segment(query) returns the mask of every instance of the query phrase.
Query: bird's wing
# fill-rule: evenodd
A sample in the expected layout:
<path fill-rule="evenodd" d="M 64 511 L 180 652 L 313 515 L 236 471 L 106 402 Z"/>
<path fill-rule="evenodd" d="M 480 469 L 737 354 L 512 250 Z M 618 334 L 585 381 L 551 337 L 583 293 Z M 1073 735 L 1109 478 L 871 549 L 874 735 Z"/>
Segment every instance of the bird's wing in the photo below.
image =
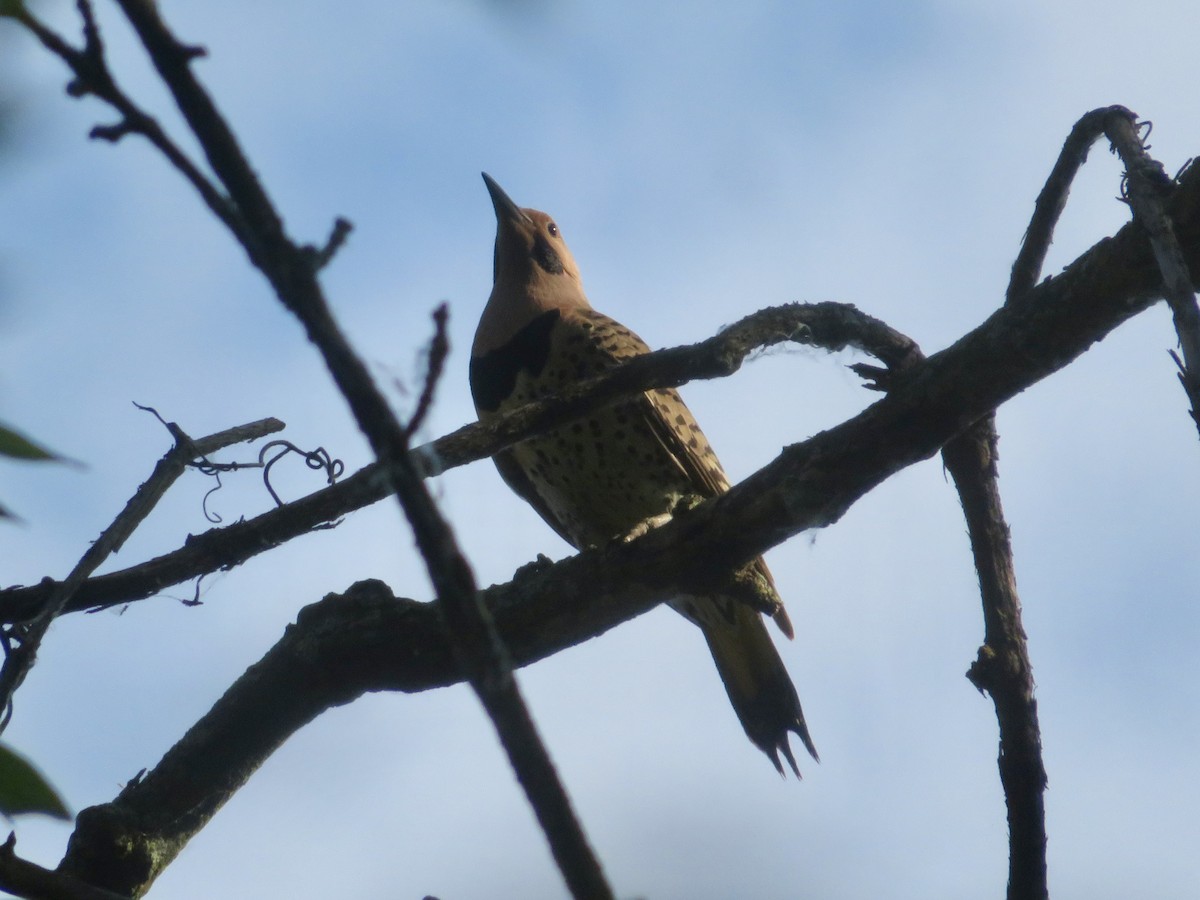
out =
<path fill-rule="evenodd" d="M 642 418 L 668 455 L 674 460 L 698 495 L 708 497 L 719 495 L 729 488 L 729 482 L 716 456 L 691 412 L 675 389 L 656 389 L 629 401 L 633 411 Z M 650 352 L 650 348 L 639 336 L 609 317 L 592 309 L 572 310 L 567 319 L 578 317 L 592 323 L 597 337 L 597 347 L 614 365 L 634 357 Z"/>
<path fill-rule="evenodd" d="M 674 389 L 657 389 L 642 396 L 640 404 L 648 424 L 660 443 L 682 469 L 698 495 L 705 497 L 714 497 L 728 490 L 730 483 L 720 463 L 692 414 Z"/>
<path fill-rule="evenodd" d="M 684 474 L 698 496 L 715 497 L 730 489 L 729 479 L 692 413 L 675 389 L 657 389 L 645 393 L 631 402 L 631 406 L 644 420 L 663 448 Z M 640 337 L 601 313 L 589 309 L 572 312 L 595 323 L 598 331 L 619 334 L 622 339 L 604 346 L 614 365 L 627 359 L 649 352 L 649 348 Z M 794 636 L 793 628 L 765 561 L 760 557 L 751 564 L 752 568 L 767 584 L 771 601 L 767 610 L 783 633 L 790 638 Z M 755 599 L 761 602 L 762 594 L 754 590 Z M 543 517 L 554 526 L 553 519 L 544 513 Z"/>

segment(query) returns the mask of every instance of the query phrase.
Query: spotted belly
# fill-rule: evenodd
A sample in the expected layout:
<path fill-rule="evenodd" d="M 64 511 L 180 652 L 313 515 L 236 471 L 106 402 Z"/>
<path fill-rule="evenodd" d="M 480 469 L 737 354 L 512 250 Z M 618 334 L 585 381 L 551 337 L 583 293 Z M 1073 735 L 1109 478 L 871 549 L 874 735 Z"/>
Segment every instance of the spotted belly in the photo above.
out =
<path fill-rule="evenodd" d="M 647 423 L 642 405 L 627 403 L 602 409 L 552 431 L 516 445 L 511 452 L 538 493 L 577 546 L 596 545 L 624 535 L 646 519 L 671 511 L 689 489 L 687 477 Z M 541 393 L 535 385 L 517 385 L 516 400 L 523 403 Z"/>

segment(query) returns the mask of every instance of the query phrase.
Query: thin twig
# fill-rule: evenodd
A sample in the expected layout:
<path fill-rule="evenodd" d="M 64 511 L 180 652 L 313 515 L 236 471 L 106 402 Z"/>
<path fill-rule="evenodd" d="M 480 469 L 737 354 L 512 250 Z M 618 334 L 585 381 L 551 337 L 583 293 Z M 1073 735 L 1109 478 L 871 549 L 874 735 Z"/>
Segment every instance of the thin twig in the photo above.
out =
<path fill-rule="evenodd" d="M 35 662 L 38 649 L 51 623 L 65 608 L 78 588 L 106 558 L 117 551 L 151 511 L 174 481 L 185 471 L 189 461 L 235 442 L 252 439 L 283 424 L 275 420 L 264 420 L 194 441 L 173 423 L 165 423 L 177 442 L 158 463 L 151 475 L 137 490 L 121 512 L 86 551 L 66 578 L 57 584 L 32 621 L 11 627 L 7 636 L 11 642 L 0 672 L 0 707 L 8 710 L 14 695 Z M 8 725 L 8 714 L 0 724 L 0 732 Z"/>
<path fill-rule="evenodd" d="M 405 432 L 334 320 L 317 281 L 311 256 L 285 236 L 281 219 L 220 112 L 191 71 L 189 57 L 160 17 L 157 6 L 144 0 L 117 0 L 139 37 L 216 172 L 257 239 L 243 244 L 272 284 L 281 302 L 301 320 L 376 455 L 413 529 L 455 643 L 459 660 L 493 721 L 521 783 L 537 815 L 568 886 L 577 897 L 612 897 L 609 888 L 513 679 L 507 655 L 479 601 L 472 571 L 412 462 Z"/>
<path fill-rule="evenodd" d="M 353 229 L 353 224 L 343 217 L 336 217 L 331 232 L 325 244 L 321 248 L 311 247 L 302 248 L 310 257 L 315 272 L 327 266 L 345 243 Z"/>
<path fill-rule="evenodd" d="M 1159 162 L 1150 157 L 1144 144 L 1135 115 L 1126 109 L 1107 116 L 1105 132 L 1125 165 L 1126 195 L 1136 220 L 1146 231 L 1162 276 L 1165 299 L 1171 309 L 1182 355 L 1171 353 L 1179 370 L 1177 374 L 1191 405 L 1189 415 L 1200 430 L 1200 313 L 1190 272 L 1164 204 L 1176 187 Z"/>
<path fill-rule="evenodd" d="M 403 430 L 405 440 L 410 441 L 423 423 L 431 407 L 436 387 L 440 380 L 449 350 L 447 331 L 449 312 L 447 304 L 441 303 L 435 310 L 432 316 L 435 324 L 435 332 L 429 347 L 427 357 L 427 368 L 422 391 L 415 409 L 409 421 Z"/>
<path fill-rule="evenodd" d="M 114 142 L 128 134 L 140 134 L 156 147 L 198 192 L 209 209 L 228 227 L 240 236 L 246 232 L 236 210 L 179 146 L 172 141 L 156 120 L 141 109 L 118 87 L 108 67 L 98 29 L 89 0 L 76 0 L 84 25 L 85 44 L 82 50 L 73 47 L 32 15 L 24 4 L 18 5 L 15 18 L 30 31 L 52 53 L 60 58 L 73 73 L 74 79 L 68 86 L 68 93 L 74 97 L 92 95 L 107 103 L 121 115 L 120 121 L 115 125 L 95 126 L 89 134 L 93 138 Z"/>

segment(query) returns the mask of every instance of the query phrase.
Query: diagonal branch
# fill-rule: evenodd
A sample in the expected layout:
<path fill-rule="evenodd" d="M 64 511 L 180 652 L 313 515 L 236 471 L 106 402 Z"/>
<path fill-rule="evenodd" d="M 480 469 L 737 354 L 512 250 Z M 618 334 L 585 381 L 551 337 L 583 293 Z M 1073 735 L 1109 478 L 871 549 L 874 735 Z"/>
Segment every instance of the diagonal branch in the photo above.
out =
<path fill-rule="evenodd" d="M 1071 184 L 1079 169 L 1086 160 L 1092 146 L 1104 131 L 1106 122 L 1110 115 L 1124 111 L 1124 107 L 1114 106 L 1093 110 L 1081 117 L 1072 129 L 1046 182 L 1035 202 L 1035 209 L 1012 268 L 1006 298 L 1010 300 L 1023 295 L 1036 284 L 1052 241 L 1053 232 L 1065 207 Z"/>
<path fill-rule="evenodd" d="M 472 572 L 449 527 L 437 509 L 409 453 L 408 436 L 333 318 L 316 277 L 319 264 L 310 248 L 295 245 L 285 234 L 282 220 L 246 158 L 231 129 L 191 70 L 192 55 L 165 26 L 155 3 L 144 0 L 117 0 L 216 172 L 246 220 L 251 241 L 234 232 L 282 302 L 304 326 L 380 463 L 384 477 L 408 518 L 447 622 L 456 656 L 489 715 L 546 836 L 568 886 L 576 897 L 605 898 L 613 896 L 512 676 L 506 653 L 481 605 Z"/>
<path fill-rule="evenodd" d="M 1106 120 L 1105 132 L 1125 164 L 1127 195 L 1136 220 L 1147 232 L 1162 277 L 1164 296 L 1171 310 L 1183 358 L 1171 351 L 1179 370 L 1178 377 L 1192 406 L 1189 414 L 1200 430 L 1200 313 L 1188 265 L 1164 206 L 1164 201 L 1176 187 L 1159 163 L 1150 157 L 1140 135 L 1136 115 L 1118 108 Z"/>
<path fill-rule="evenodd" d="M 0 848 L 0 889 L 11 895 L 39 900 L 50 898 L 54 900 L 128 900 L 127 895 L 115 893 L 95 887 L 63 873 L 47 869 L 17 856 L 15 852 L 15 832 L 10 832 L 8 839 Z"/>
<path fill-rule="evenodd" d="M 236 210 L 185 152 L 170 138 L 158 122 L 138 106 L 116 83 L 108 67 L 102 43 L 89 0 L 76 0 L 82 20 L 85 40 L 82 50 L 75 48 L 32 15 L 23 3 L 16 5 L 13 17 L 33 34 L 46 49 L 65 63 L 75 77 L 66 89 L 72 97 L 94 96 L 106 103 L 121 115 L 119 124 L 93 127 L 90 137 L 114 142 L 128 134 L 141 134 L 175 167 L 200 195 L 208 208 L 236 234 L 245 235 L 245 230 Z"/>
<path fill-rule="evenodd" d="M 5 659 L 0 671 L 0 708 L 7 710 L 0 731 L 7 726 L 13 696 L 34 664 L 40 644 L 54 619 L 65 609 L 80 586 L 108 556 L 116 553 L 134 531 L 150 513 L 171 485 L 184 472 L 188 462 L 234 443 L 255 439 L 284 427 L 278 420 L 267 419 L 193 441 L 174 422 L 168 425 L 177 443 L 156 465 L 152 474 L 137 490 L 121 512 L 86 551 L 64 580 L 55 584 L 49 595 L 28 623 L 12 627 L 5 635 Z"/>
<path fill-rule="evenodd" d="M 778 307 L 758 312 L 698 345 L 664 350 L 633 360 L 605 375 L 580 384 L 560 397 L 531 404 L 490 425 L 472 424 L 414 451 L 424 473 L 433 474 L 491 455 L 506 446 L 617 397 L 652 387 L 678 386 L 691 379 L 718 377 L 734 372 L 747 351 L 776 343 L 809 328 L 810 341 L 824 347 L 859 346 L 873 353 L 902 357 L 907 350 L 881 339 L 866 341 L 875 331 L 864 323 L 859 343 L 845 326 L 839 303 Z M 1061 353 L 1077 354 L 1117 324 L 1108 320 L 1111 310 L 1089 305 L 1093 296 L 1106 308 L 1129 302 L 1128 315 L 1133 315 L 1161 296 L 1161 279 L 1140 229 L 1131 224 L 1096 244 L 1059 275 L 1049 278 L 1017 300 L 1015 308 L 1029 311 L 1015 327 L 1024 329 L 1004 370 L 1025 388 L 1053 370 L 1034 371 L 1024 360 L 1024 346 L 1062 340 Z M 388 493 L 376 466 L 369 466 L 338 484 L 252 519 L 194 536 L 182 549 L 128 569 L 100 576 L 82 587 L 72 611 L 142 599 L 170 586 L 215 570 L 236 566 L 261 552 L 383 498 Z M 1186 171 L 1167 206 L 1186 260 L 1200 269 L 1200 166 Z M 28 618 L 54 585 L 43 584 L 0 590 L 0 621 L 13 622 Z M 1062 333 L 1052 333 L 1040 323 L 1037 308 L 1065 306 L 1075 310 L 1056 326 Z M 963 339 L 986 340 L 990 319 Z M 734 338 L 750 332 L 762 339 L 762 344 Z M 780 328 L 770 324 L 783 316 Z"/>

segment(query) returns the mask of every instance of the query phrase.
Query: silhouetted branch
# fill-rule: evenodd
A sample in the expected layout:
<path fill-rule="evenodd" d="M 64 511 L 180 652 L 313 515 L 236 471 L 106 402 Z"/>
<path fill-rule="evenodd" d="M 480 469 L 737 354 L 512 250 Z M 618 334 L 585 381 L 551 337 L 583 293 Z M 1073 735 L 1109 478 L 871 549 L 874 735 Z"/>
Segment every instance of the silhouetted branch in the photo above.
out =
<path fill-rule="evenodd" d="M 641 357 L 549 399 L 528 405 L 487 425 L 471 424 L 413 451 L 423 474 L 432 475 L 486 457 L 511 444 L 639 389 L 680 386 L 691 379 L 720 377 L 736 370 L 748 352 L 799 336 L 812 344 L 832 349 L 854 345 L 891 363 L 906 354 L 904 340 L 887 339 L 886 326 L 843 304 L 824 303 L 809 305 L 795 304 L 761 310 L 700 344 L 663 350 Z M 95 578 L 81 588 L 73 611 L 137 600 L 204 573 L 239 565 L 258 553 L 383 498 L 388 492 L 375 466 L 368 466 L 336 485 L 254 518 L 192 537 L 184 548 L 134 567 Z M 1083 335 L 1089 344 L 1120 323 L 1106 318 L 1107 311 L 1088 307 L 1093 293 L 1107 302 L 1126 297 L 1131 316 L 1161 297 L 1161 280 L 1139 228 L 1128 224 L 1113 237 L 1102 240 L 1061 273 L 1036 286 L 1036 297 L 1024 297 L 1018 308 L 1028 312 L 1019 325 L 1028 344 L 1059 343 L 1061 353 L 1079 353 L 1072 341 Z M 1167 206 L 1186 257 L 1200 268 L 1200 171 L 1188 170 Z M 12 622 L 27 618 L 53 585 L 38 585 L 0 590 L 0 621 Z M 1010 359 L 1000 364 L 1007 384 L 1018 385 L 1004 399 L 1052 372 L 1026 365 L 1019 341 Z M 1037 306 L 1073 308 L 1059 327 L 1064 333 L 1052 333 L 1038 322 Z M 990 319 L 966 337 L 986 341 Z"/>
<path fill-rule="evenodd" d="M 889 393 L 853 419 L 790 448 L 745 482 L 630 543 L 585 553 L 481 595 L 448 527 L 435 509 L 421 480 L 456 459 L 478 458 L 624 394 L 689 380 L 698 355 L 665 353 L 634 361 L 600 383 L 581 386 L 548 404 L 519 410 L 492 427 L 458 432 L 417 454 L 328 311 L 315 274 L 346 236 L 338 227 L 323 251 L 294 244 L 235 139 L 189 67 L 199 51 L 174 39 L 149 0 L 117 0 L 141 38 L 229 196 L 228 201 L 201 177 L 196 187 L 229 226 L 286 306 L 303 322 L 380 461 L 305 507 L 304 500 L 239 532 L 222 528 L 211 541 L 229 552 L 212 560 L 186 562 L 205 571 L 237 564 L 262 546 L 224 544 L 232 533 L 244 540 L 284 535 L 320 504 L 395 492 L 412 526 L 440 600 L 436 606 L 403 605 L 375 585 L 348 592 L 349 621 L 329 599 L 305 611 L 296 625 L 144 779 L 135 779 L 112 804 L 84 811 L 64 869 L 141 892 L 265 757 L 311 717 L 366 690 L 403 689 L 431 664 L 447 678 L 467 677 L 488 710 L 575 895 L 610 895 L 511 678 L 509 654 L 519 663 L 597 633 L 677 592 L 748 560 L 800 531 L 834 522 L 861 496 L 891 474 L 948 444 L 947 460 L 969 450 L 959 485 L 970 523 L 978 511 L 992 511 L 971 526 L 980 575 L 1019 613 L 1004 525 L 994 478 L 994 434 L 979 427 L 999 404 L 1067 363 L 1160 295 L 1163 277 L 1177 300 L 1198 253 L 1196 179 L 1189 176 L 1169 200 L 1169 219 L 1140 214 L 1153 238 L 1174 226 L 1183 258 L 1162 263 L 1171 241 L 1153 243 L 1162 277 L 1139 229 L 1125 229 L 1078 260 L 1063 276 L 1032 287 L 1081 150 L 1064 164 L 1015 266 L 1008 304 L 952 347 L 923 361 L 912 342 L 858 338 L 890 368 L 856 367 Z M 36 24 L 29 27 L 75 71 L 77 91 L 95 93 L 122 111 L 122 121 L 93 133 L 114 140 L 130 132 L 156 133 L 114 89 L 88 3 L 80 0 L 86 47 L 75 51 Z M 1002 778 L 1006 752 L 1005 690 L 991 680 L 1014 666 L 1005 658 L 978 664 L 972 675 L 993 694 L 1001 720 Z M 68 607 L 80 578 L 44 588 L 57 612 Z M 391 615 L 405 615 L 404 636 L 426 630 L 426 642 L 403 647 Z M 721 375 L 738 368 L 744 351 L 706 360 Z M 1188 344 L 1195 321 L 1181 328 L 1185 375 L 1194 369 Z M 804 329 L 780 328 L 765 343 L 808 338 Z M 1012 618 L 1004 639 L 1024 653 L 1019 618 Z M 1031 723 L 1036 744 L 1036 707 L 1014 713 L 1013 723 Z M 1017 674 L 1033 693 L 1027 657 Z M 992 606 L 985 583 L 985 619 L 1004 610 Z M 822 311 L 843 316 L 847 308 L 829 304 Z M 34 589 L 7 599 L 29 603 Z M 995 651 L 990 625 L 984 651 Z"/>
<path fill-rule="evenodd" d="M 1093 110 L 1081 117 L 1071 131 L 1047 180 L 1035 203 L 1035 210 L 1022 241 L 1022 245 L 1012 268 L 1006 298 L 1010 300 L 1022 295 L 1036 285 L 1052 240 L 1053 232 L 1065 206 L 1072 182 L 1079 169 L 1086 160 L 1092 146 L 1104 130 L 1108 115 L 1125 108 L 1114 106 Z"/>
<path fill-rule="evenodd" d="M 6 893 L 31 900 L 129 900 L 128 895 L 115 893 L 98 888 L 57 871 L 49 870 L 16 856 L 15 851 L 15 833 L 10 833 L 6 842 L 0 846 L 0 889 Z"/>
<path fill-rule="evenodd" d="M 559 397 L 529 405 L 488 425 L 472 424 L 413 451 L 424 475 L 434 474 L 491 455 L 504 447 L 641 388 L 677 386 L 695 378 L 719 377 L 735 370 L 746 352 L 802 334 L 813 344 L 831 348 L 856 344 L 871 353 L 903 355 L 902 345 L 888 351 L 888 341 L 869 346 L 874 329 L 864 323 L 857 336 L 845 330 L 854 308 L 836 304 L 793 305 L 760 311 L 740 321 L 731 332 L 736 339 L 743 325 L 763 341 L 729 340 L 726 330 L 691 349 L 683 347 L 652 353 L 579 385 Z M 141 599 L 203 573 L 237 566 L 258 553 L 384 497 L 388 492 L 375 466 L 368 466 L 336 485 L 255 518 L 196 536 L 179 550 L 131 568 L 95 578 L 82 587 L 72 611 Z M 1112 238 L 1102 240 L 1060 274 L 1045 280 L 1017 304 L 1026 313 L 1016 325 L 1027 345 L 1058 344 L 1060 354 L 1077 354 L 1120 322 L 1109 318 L 1110 310 L 1089 307 L 1093 294 L 1107 303 L 1129 301 L 1128 314 L 1133 315 L 1161 296 L 1161 279 L 1139 227 L 1126 225 Z M 1167 205 L 1186 259 L 1200 268 L 1200 174 L 1194 167 L 1184 175 Z M 0 591 L 0 622 L 26 619 L 54 586 L 41 584 Z M 998 364 L 1013 395 L 1054 370 L 1026 365 L 1022 343 L 1015 342 L 1011 358 Z M 1041 325 L 1038 307 L 1070 309 L 1056 334 Z M 986 343 L 990 325 L 987 321 L 966 337 Z"/>
<path fill-rule="evenodd" d="M 67 89 L 69 95 L 76 98 L 91 95 L 108 104 L 120 114 L 121 118 L 115 125 L 95 126 L 89 135 L 94 138 L 114 142 L 129 134 L 140 134 L 156 147 L 198 192 L 211 211 L 235 233 L 244 234 L 243 227 L 234 208 L 179 146 L 173 142 L 155 119 L 144 112 L 117 85 L 110 72 L 104 54 L 104 49 L 89 0 L 77 0 L 76 4 L 82 17 L 85 42 L 83 49 L 76 49 L 33 16 L 23 3 L 17 7 L 14 17 L 38 38 L 44 47 L 66 64 L 74 76 Z M 187 48 L 193 56 L 202 54 L 197 48 Z"/>
<path fill-rule="evenodd" d="M 192 56 L 167 28 L 156 5 L 142 0 L 117 0 L 246 224 L 248 234 L 232 230 L 273 287 L 278 298 L 304 326 L 382 466 L 381 471 L 408 518 L 446 618 L 458 660 L 492 720 L 541 825 L 565 879 L 575 897 L 606 898 L 612 895 L 511 675 L 506 653 L 480 604 L 472 573 L 446 521 L 441 517 L 409 454 L 407 435 L 331 315 L 316 276 L 319 260 L 287 237 L 281 219 L 225 120 L 191 70 Z"/>
<path fill-rule="evenodd" d="M 403 430 L 406 441 L 410 441 L 423 423 L 432 405 L 433 397 L 437 386 L 440 381 L 449 349 L 449 341 L 446 333 L 449 314 L 448 304 L 442 303 L 435 309 L 433 316 L 435 331 L 427 352 L 427 367 L 422 390 L 415 409 Z"/>
<path fill-rule="evenodd" d="M 977 688 L 991 696 L 997 714 L 1000 750 L 998 763 L 1009 825 L 1009 863 L 1008 896 L 1012 900 L 1039 900 L 1048 896 L 1044 799 L 1046 783 L 1032 670 L 1022 621 L 1011 543 L 998 488 L 998 436 L 993 412 L 943 448 L 942 458 L 954 481 L 963 508 L 979 583 L 985 628 L 985 639 L 967 676 Z M 1027 295 L 1036 285 L 1073 180 L 1110 117 L 1124 108 L 1110 107 L 1087 112 L 1073 128 L 1035 204 L 1034 213 L 1013 266 L 1005 295 L 1008 305 Z"/>
<path fill-rule="evenodd" d="M 945 446 L 942 457 L 954 481 L 962 503 L 980 586 L 986 638 L 967 674 L 973 684 L 992 698 L 999 726 L 999 773 L 1005 796 L 1009 833 L 1008 900 L 1033 900 L 1047 897 L 1046 838 L 1044 796 L 1047 780 L 1043 761 L 1033 675 L 1024 631 L 1008 527 L 1003 512 L 996 474 L 998 437 L 994 425 L 994 416 L 988 416 L 965 434 Z"/>
<path fill-rule="evenodd" d="M 1182 355 L 1170 352 L 1179 369 L 1178 376 L 1192 406 L 1189 414 L 1200 430 L 1200 313 L 1188 265 L 1163 204 L 1176 188 L 1160 163 L 1150 157 L 1140 134 L 1136 115 L 1118 107 L 1106 120 L 1106 133 L 1125 164 L 1126 194 L 1136 220 L 1147 232 L 1162 277 L 1164 296 L 1171 309 Z"/>
<path fill-rule="evenodd" d="M 239 441 L 251 440 L 283 427 L 279 420 L 267 419 L 194 441 L 173 423 L 165 423 L 175 439 L 175 446 L 159 461 L 150 477 L 138 489 L 122 511 L 85 552 L 65 580 L 56 584 L 30 622 L 11 626 L 4 635 L 5 660 L 0 670 L 0 707 L 6 711 L 0 726 L 0 732 L 7 726 L 13 696 L 34 664 L 39 646 L 51 623 L 66 607 L 77 589 L 106 558 L 117 551 L 157 504 L 165 492 L 184 471 L 190 461 Z"/>

